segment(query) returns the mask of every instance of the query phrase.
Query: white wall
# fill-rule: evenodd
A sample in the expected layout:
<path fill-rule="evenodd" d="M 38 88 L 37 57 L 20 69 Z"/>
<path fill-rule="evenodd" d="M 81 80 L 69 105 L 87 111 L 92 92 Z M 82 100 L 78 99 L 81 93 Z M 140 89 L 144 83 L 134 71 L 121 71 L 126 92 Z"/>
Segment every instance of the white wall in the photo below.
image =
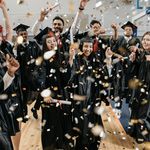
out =
<path fill-rule="evenodd" d="M 111 35 L 111 30 L 110 25 L 113 21 L 121 25 L 125 22 L 129 20 L 132 20 L 132 16 L 133 16 L 144 10 L 136 10 L 136 0 L 131 0 L 134 1 L 130 4 L 126 4 L 124 1 L 126 0 L 101 0 L 103 3 L 102 7 L 96 8 L 95 7 L 96 2 L 101 1 L 99 0 L 90 0 L 84 12 L 85 13 L 85 17 L 82 21 L 81 30 L 86 30 L 85 28 L 89 21 L 94 18 L 100 20 L 102 23 L 107 29 L 107 33 Z M 17 24 L 22 23 L 32 26 L 37 18 L 38 18 L 41 8 L 44 8 L 48 6 L 48 3 L 54 4 L 56 0 L 24 0 L 24 3 L 17 5 L 17 0 L 5 0 L 7 4 L 13 27 L 15 27 Z M 79 4 L 79 0 L 59 0 L 60 2 L 60 7 L 59 7 L 50 13 L 48 18 L 44 23 L 43 27 L 50 26 L 51 24 L 52 18 L 57 14 L 64 16 L 65 15 L 66 24 L 67 28 L 71 23 L 76 12 L 77 12 Z M 143 22 L 137 21 L 137 25 L 139 26 L 139 35 L 140 35 L 144 34 L 142 33 L 148 30 L 150 26 L 150 21 L 149 23 L 148 19 L 149 16 L 145 16 L 145 18 L 141 20 Z M 4 24 L 4 20 L 1 14 L 3 13 L 0 13 L 0 24 Z M 122 31 L 120 28 L 120 33 L 121 35 Z"/>

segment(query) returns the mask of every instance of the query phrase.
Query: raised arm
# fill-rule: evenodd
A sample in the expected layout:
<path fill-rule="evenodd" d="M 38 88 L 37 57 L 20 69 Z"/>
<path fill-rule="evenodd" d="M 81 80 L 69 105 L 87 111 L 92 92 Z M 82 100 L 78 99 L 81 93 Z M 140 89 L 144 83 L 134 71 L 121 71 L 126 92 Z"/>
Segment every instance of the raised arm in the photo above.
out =
<path fill-rule="evenodd" d="M 5 2 L 6 1 L 2 0 L 0 2 L 0 7 L 2 11 L 5 21 L 6 35 L 6 40 L 11 42 L 12 41 L 13 31 L 12 33 L 12 28 L 9 15 L 8 14 L 8 13 Z"/>
<path fill-rule="evenodd" d="M 85 7 L 87 4 L 89 0 L 80 0 L 80 3 L 78 12 L 77 12 L 71 27 L 71 30 L 72 34 L 71 32 L 72 35 L 76 34 L 79 29 L 82 15 L 83 15 L 83 11 L 85 8 Z"/>
<path fill-rule="evenodd" d="M 45 9 L 41 9 L 40 15 L 38 21 L 37 19 L 33 26 L 31 30 L 33 34 L 33 35 L 37 35 L 38 34 L 40 30 L 38 29 L 42 28 L 42 23 L 45 19 L 45 18 L 48 14 L 50 12 L 55 8 L 61 4 L 58 3 L 53 4 L 55 5 L 49 5 L 49 7 L 47 9 L 43 8 Z"/>
<path fill-rule="evenodd" d="M 40 30 L 39 30 L 41 26 L 42 28 L 42 22 L 43 22 L 45 18 L 48 13 L 46 10 L 47 9 L 42 9 L 40 13 L 39 19 L 37 20 L 36 21 L 33 26 L 31 30 L 33 34 L 33 35 L 37 35 L 38 34 Z"/>
<path fill-rule="evenodd" d="M 113 30 L 113 33 L 112 38 L 115 42 L 118 38 L 118 26 L 114 23 L 112 24 L 111 25 L 111 26 Z"/>

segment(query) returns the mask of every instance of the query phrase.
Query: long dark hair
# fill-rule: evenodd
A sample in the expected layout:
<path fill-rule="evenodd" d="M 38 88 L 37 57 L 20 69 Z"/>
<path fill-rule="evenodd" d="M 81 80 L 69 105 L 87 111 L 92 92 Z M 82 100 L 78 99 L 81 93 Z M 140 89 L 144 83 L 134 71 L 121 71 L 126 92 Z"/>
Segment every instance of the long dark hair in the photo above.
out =
<path fill-rule="evenodd" d="M 49 51 L 48 50 L 48 48 L 46 43 L 46 39 L 53 37 L 56 39 L 54 32 L 50 31 L 49 33 L 43 36 L 43 43 L 42 48 L 43 52 Z"/>
<path fill-rule="evenodd" d="M 143 35 L 141 40 L 143 40 L 143 38 L 147 35 L 149 35 L 150 37 L 150 31 L 148 31 L 143 34 L 145 35 Z M 141 46 L 143 47 L 143 45 Z M 143 48 L 143 49 L 144 49 L 145 48 Z"/>
<path fill-rule="evenodd" d="M 146 31 L 142 37 L 142 41 L 143 39 L 146 35 L 150 35 L 150 31 L 147 31 L 147 33 Z"/>

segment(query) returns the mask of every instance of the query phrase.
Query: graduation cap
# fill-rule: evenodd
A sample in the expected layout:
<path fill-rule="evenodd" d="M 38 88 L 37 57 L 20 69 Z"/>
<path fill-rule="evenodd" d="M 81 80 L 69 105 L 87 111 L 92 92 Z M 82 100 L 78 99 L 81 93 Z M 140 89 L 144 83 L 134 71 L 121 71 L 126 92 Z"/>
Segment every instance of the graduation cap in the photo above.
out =
<path fill-rule="evenodd" d="M 125 27 L 131 27 L 133 31 L 133 35 L 136 36 L 137 34 L 137 26 L 136 26 L 132 23 L 129 21 L 122 26 L 120 27 L 123 29 L 125 29 Z"/>
<path fill-rule="evenodd" d="M 20 24 L 13 29 L 13 30 L 17 32 L 16 33 L 20 32 L 21 31 L 25 31 L 31 26 L 23 25 L 25 24 Z"/>
<path fill-rule="evenodd" d="M 43 39 L 45 36 L 45 35 L 49 34 L 50 36 L 54 36 L 54 33 L 51 28 L 47 27 L 45 29 L 41 30 L 41 32 L 33 38 L 36 39 L 37 42 L 41 45 L 42 45 Z"/>

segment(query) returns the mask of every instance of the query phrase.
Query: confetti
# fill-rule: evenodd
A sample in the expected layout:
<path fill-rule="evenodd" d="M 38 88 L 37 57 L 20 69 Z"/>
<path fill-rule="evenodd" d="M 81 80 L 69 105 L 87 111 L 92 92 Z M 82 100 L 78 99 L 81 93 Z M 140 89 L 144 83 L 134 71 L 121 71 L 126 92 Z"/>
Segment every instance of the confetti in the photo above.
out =
<path fill-rule="evenodd" d="M 8 97 L 8 95 L 6 94 L 1 94 L 0 96 L 0 100 L 6 100 Z"/>
<path fill-rule="evenodd" d="M 95 4 L 95 8 L 97 8 L 101 6 L 103 4 L 102 1 L 100 1 Z"/>
<path fill-rule="evenodd" d="M 101 134 L 105 132 L 104 131 L 102 127 L 98 125 L 96 125 L 91 129 L 91 133 L 92 132 L 94 136 L 99 136 L 104 134 Z"/>
<path fill-rule="evenodd" d="M 103 115 L 102 114 L 104 111 L 104 107 L 100 106 L 102 107 L 95 107 L 94 112 L 99 115 Z"/>
<path fill-rule="evenodd" d="M 17 121 L 20 122 L 23 120 L 20 116 L 18 119 L 17 117 Z"/>
<path fill-rule="evenodd" d="M 24 0 L 17 0 L 17 5 L 23 4 L 24 2 Z"/>
<path fill-rule="evenodd" d="M 56 53 L 56 51 L 54 50 L 50 50 L 52 51 L 48 51 L 44 53 L 44 59 L 47 60 L 54 56 Z"/>
<path fill-rule="evenodd" d="M 38 57 L 35 61 L 35 64 L 38 66 L 42 64 L 43 60 L 43 58 L 42 57 Z"/>
<path fill-rule="evenodd" d="M 85 101 L 86 100 L 86 96 L 74 94 L 73 99 L 77 101 Z"/>
<path fill-rule="evenodd" d="M 23 37 L 22 36 L 18 36 L 17 39 L 17 44 L 22 44 L 23 42 Z"/>
<path fill-rule="evenodd" d="M 51 91 L 48 89 L 46 89 L 42 91 L 41 94 L 42 97 L 49 97 L 51 95 Z"/>
<path fill-rule="evenodd" d="M 137 89 L 138 88 L 140 84 L 140 80 L 136 79 L 131 79 L 130 81 L 129 79 L 128 86 L 129 88 L 133 89 Z"/>

